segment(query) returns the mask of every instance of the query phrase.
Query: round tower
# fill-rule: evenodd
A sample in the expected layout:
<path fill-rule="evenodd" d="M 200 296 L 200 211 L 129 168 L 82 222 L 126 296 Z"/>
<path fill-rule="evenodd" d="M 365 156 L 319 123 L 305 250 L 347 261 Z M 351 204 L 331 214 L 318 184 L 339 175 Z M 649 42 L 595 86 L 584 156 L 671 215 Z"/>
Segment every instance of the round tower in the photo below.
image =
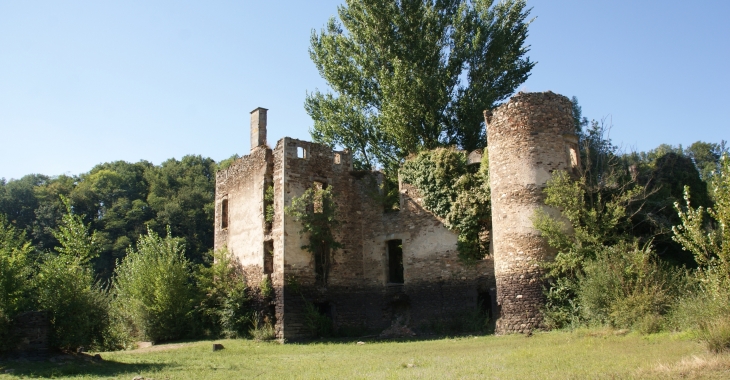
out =
<path fill-rule="evenodd" d="M 552 172 L 556 170 L 575 171 L 579 164 L 579 155 L 572 114 L 572 103 L 568 98 L 551 92 L 535 93 L 524 93 L 520 92 L 491 113 L 485 112 L 487 127 L 492 213 L 494 264 L 497 289 L 497 302 L 501 309 L 496 328 L 496 334 L 525 333 L 542 326 L 543 319 L 541 309 L 544 303 L 542 272 L 540 262 L 552 259 L 554 253 L 534 227 L 532 220 L 536 209 L 542 208 L 553 215 L 559 215 L 558 210 L 552 210 L 545 206 L 543 191 Z"/>

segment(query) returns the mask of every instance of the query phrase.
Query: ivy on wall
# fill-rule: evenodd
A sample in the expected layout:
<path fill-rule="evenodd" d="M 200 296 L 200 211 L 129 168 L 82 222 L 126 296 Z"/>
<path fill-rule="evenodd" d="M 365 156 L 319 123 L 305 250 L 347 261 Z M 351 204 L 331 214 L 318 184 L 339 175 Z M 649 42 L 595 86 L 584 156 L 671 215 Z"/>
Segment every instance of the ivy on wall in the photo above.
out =
<path fill-rule="evenodd" d="M 273 223 L 274 217 L 274 195 L 273 184 L 268 184 L 266 188 L 264 197 L 265 211 L 265 223 L 269 224 Z"/>
<path fill-rule="evenodd" d="M 438 148 L 433 150 L 423 151 L 408 161 L 401 167 L 400 175 L 403 182 L 413 185 L 423 197 L 422 206 L 443 220 L 447 228 L 458 233 L 458 249 L 460 259 L 467 263 L 484 258 L 489 252 L 491 221 L 491 209 L 489 179 L 488 156 L 485 149 L 481 165 L 467 165 L 467 152 L 450 148 Z"/>
<path fill-rule="evenodd" d="M 308 235 L 309 243 L 301 247 L 314 255 L 315 267 L 318 283 L 326 285 L 333 252 L 343 246 L 336 241 L 332 233 L 333 227 L 339 224 L 335 217 L 336 207 L 330 187 L 324 188 L 311 187 L 302 196 L 293 198 L 290 206 L 285 207 L 285 213 L 291 216 L 303 226 L 299 234 Z"/>

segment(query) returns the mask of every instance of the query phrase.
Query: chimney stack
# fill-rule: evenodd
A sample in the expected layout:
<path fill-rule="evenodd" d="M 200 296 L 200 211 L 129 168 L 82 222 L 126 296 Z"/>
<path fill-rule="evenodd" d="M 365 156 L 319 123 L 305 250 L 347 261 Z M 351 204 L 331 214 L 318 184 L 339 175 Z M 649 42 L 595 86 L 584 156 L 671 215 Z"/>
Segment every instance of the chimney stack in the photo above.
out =
<path fill-rule="evenodd" d="M 251 111 L 251 125 L 250 123 L 251 131 L 251 151 L 255 148 L 266 144 L 267 111 L 267 109 L 259 107 Z"/>

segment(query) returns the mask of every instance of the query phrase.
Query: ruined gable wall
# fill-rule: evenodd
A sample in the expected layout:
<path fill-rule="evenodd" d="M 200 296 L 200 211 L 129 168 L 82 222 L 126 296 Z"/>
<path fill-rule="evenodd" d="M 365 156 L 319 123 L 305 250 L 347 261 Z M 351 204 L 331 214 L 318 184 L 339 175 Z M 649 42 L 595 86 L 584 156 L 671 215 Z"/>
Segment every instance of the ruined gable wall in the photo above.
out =
<path fill-rule="evenodd" d="M 268 147 L 262 146 L 253 149 L 250 155 L 245 156 L 237 160 L 227 169 L 219 171 L 216 175 L 215 232 L 215 249 L 221 249 L 225 246 L 235 256 L 246 272 L 248 282 L 250 286 L 258 286 L 263 274 L 264 248 L 263 242 L 267 239 L 264 220 L 264 194 L 266 183 L 271 181 L 271 173 L 273 162 L 272 152 Z M 223 200 L 228 202 L 228 228 L 223 228 Z"/>
<path fill-rule="evenodd" d="M 491 118 L 487 115 L 489 151 L 493 236 L 493 244 L 498 303 L 501 307 L 501 315 L 497 323 L 497 333 L 526 332 L 542 326 L 542 316 L 540 309 L 544 304 L 542 273 L 539 263 L 550 259 L 554 253 L 533 227 L 532 220 L 535 210 L 542 208 L 556 216 L 560 213 L 545 206 L 543 190 L 553 170 L 571 170 L 570 150 L 576 150 L 572 113 L 572 103 L 568 98 L 550 92 L 540 93 L 519 93 L 495 110 Z"/>
<path fill-rule="evenodd" d="M 309 337 L 305 319 L 303 296 L 310 302 L 326 310 L 338 329 L 381 331 L 390 326 L 396 318 L 414 328 L 425 326 L 438 320 L 446 320 L 474 310 L 477 306 L 479 292 L 487 292 L 494 284 L 492 259 L 488 258 L 468 267 L 458 259 L 457 235 L 445 227 L 442 221 L 422 207 L 420 197 L 412 186 L 403 185 L 401 192 L 401 208 L 399 212 L 384 213 L 383 206 L 371 195 L 377 191 L 378 173 L 351 172 L 351 156 L 345 152 L 332 152 L 327 146 L 289 138 L 281 139 L 274 151 L 274 183 L 276 203 L 282 200 L 282 206 L 276 205 L 277 219 L 281 214 L 282 250 L 275 249 L 276 263 L 281 252 L 283 292 L 277 296 L 277 321 L 282 323 L 276 328 L 286 340 Z M 300 247 L 308 243 L 307 236 L 300 235 L 301 225 L 283 213 L 283 205 L 290 205 L 293 198 L 301 195 L 315 181 L 323 182 L 332 188 L 338 208 L 336 216 L 338 223 L 333 232 L 336 240 L 344 245 L 334 253 L 326 287 L 316 283 L 313 255 Z M 403 243 L 404 284 L 388 284 L 387 241 L 399 238 Z M 307 158 L 297 158 L 297 148 L 304 148 Z M 334 163 L 334 153 L 340 153 L 340 165 Z M 277 236 L 277 221 L 272 235 Z"/>
<path fill-rule="evenodd" d="M 283 274 L 282 285 L 295 283 L 299 286 L 282 286 L 281 307 L 277 302 L 277 320 L 281 322 L 282 337 L 289 339 L 306 338 L 310 333 L 306 330 L 302 294 L 313 302 L 322 302 L 327 300 L 331 288 L 358 286 L 362 278 L 361 237 L 361 229 L 356 220 L 340 215 L 357 215 L 358 202 L 352 200 L 351 158 L 344 152 L 335 152 L 323 145 L 290 138 L 283 138 L 278 142 L 274 153 L 276 165 L 274 175 L 276 203 L 281 200 L 281 205 L 275 203 L 277 217 L 281 217 L 281 233 L 282 237 L 281 262 Z M 316 181 L 325 184 L 333 189 L 338 209 L 337 217 L 341 222 L 334 231 L 335 239 L 343 244 L 344 248 L 335 251 L 329 274 L 328 289 L 323 289 L 316 284 L 316 275 L 313 255 L 300 247 L 309 243 L 307 236 L 300 234 L 301 225 L 292 218 L 284 213 L 284 207 L 290 205 L 293 198 L 301 196 Z M 304 157 L 298 157 L 298 148 L 304 149 Z M 335 162 L 335 154 L 339 155 L 339 163 Z M 279 259 L 275 247 L 275 262 Z"/>
<path fill-rule="evenodd" d="M 409 305 L 405 318 L 410 326 L 421 330 L 438 321 L 447 321 L 473 311 L 477 308 L 479 293 L 488 293 L 490 288 L 494 288 L 493 261 L 488 257 L 471 265 L 466 265 L 458 258 L 457 233 L 445 227 L 444 222 L 423 207 L 421 196 L 413 186 L 400 182 L 400 211 L 382 215 L 383 222 L 365 229 L 371 231 L 370 258 L 374 261 L 379 261 L 383 268 L 380 272 L 382 281 L 387 281 L 387 240 L 401 239 L 403 244 L 404 283 L 401 288 L 402 298 L 395 293 L 392 285 L 386 285 L 392 293 L 385 298 L 386 310 L 393 313 L 393 304 L 401 303 L 404 297 Z M 386 312 L 385 317 L 393 318 Z"/>

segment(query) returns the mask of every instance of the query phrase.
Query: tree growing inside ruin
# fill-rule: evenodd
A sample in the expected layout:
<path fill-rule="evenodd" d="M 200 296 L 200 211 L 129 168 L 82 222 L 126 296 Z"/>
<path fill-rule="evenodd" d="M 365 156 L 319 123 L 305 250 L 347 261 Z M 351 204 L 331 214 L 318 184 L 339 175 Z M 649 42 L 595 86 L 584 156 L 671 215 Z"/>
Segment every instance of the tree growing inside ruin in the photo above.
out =
<path fill-rule="evenodd" d="M 528 33 L 530 11 L 523 0 L 507 0 L 496 3 L 492 0 L 406 0 L 394 1 L 348 0 L 338 10 L 339 19 L 331 18 L 323 30 L 312 33 L 310 55 L 321 75 L 328 83 L 332 91 L 324 93 L 316 90 L 306 96 L 305 107 L 314 122 L 311 134 L 316 142 L 342 146 L 352 151 L 357 164 L 366 170 L 378 165 L 392 173 L 408 154 L 441 146 L 454 145 L 470 150 L 487 146 L 482 111 L 491 108 L 509 96 L 527 79 L 534 64 L 526 55 L 530 47 L 524 43 Z"/>
<path fill-rule="evenodd" d="M 301 224 L 300 234 L 308 237 L 308 244 L 302 246 L 301 248 L 311 253 L 314 258 L 317 283 L 326 286 L 333 253 L 343 245 L 334 238 L 333 230 L 339 223 L 336 219 L 337 205 L 330 187 L 322 188 L 313 187 L 306 190 L 301 196 L 293 198 L 290 206 L 285 207 L 285 212 Z"/>

